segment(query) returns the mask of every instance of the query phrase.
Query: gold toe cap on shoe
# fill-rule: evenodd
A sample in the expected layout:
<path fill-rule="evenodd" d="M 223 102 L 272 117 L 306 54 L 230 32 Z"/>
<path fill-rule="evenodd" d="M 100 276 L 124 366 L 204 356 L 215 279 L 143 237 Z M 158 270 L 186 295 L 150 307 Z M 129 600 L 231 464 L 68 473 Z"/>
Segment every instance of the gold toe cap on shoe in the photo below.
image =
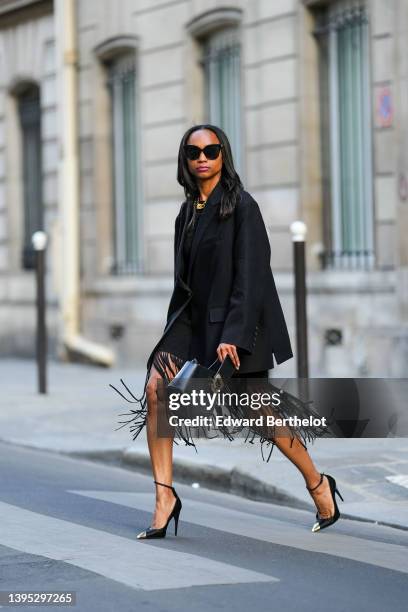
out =
<path fill-rule="evenodd" d="M 320 530 L 320 525 L 318 522 L 314 524 L 312 528 L 312 532 L 316 532 Z"/>

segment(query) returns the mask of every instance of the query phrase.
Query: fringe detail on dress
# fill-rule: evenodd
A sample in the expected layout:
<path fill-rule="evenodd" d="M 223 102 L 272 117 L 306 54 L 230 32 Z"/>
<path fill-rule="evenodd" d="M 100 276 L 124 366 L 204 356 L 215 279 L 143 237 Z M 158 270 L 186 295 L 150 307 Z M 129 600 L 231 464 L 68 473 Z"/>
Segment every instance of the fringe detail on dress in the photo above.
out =
<path fill-rule="evenodd" d="M 222 388 L 223 393 L 236 392 L 234 383 L 238 382 L 238 392 L 273 393 L 279 393 L 280 404 L 276 406 L 263 406 L 262 410 L 254 411 L 248 407 L 235 404 L 228 406 L 217 406 L 225 412 L 225 408 L 232 418 L 252 418 L 261 414 L 265 417 L 270 415 L 279 418 L 297 417 L 301 419 L 312 417 L 320 419 L 320 415 L 310 407 L 313 401 L 305 401 L 263 379 L 242 379 L 232 377 Z M 109 384 L 126 402 L 139 404 L 140 406 L 118 416 L 130 416 L 126 421 L 119 421 L 120 425 L 115 431 L 128 425 L 134 441 L 147 423 L 147 404 L 146 389 L 152 366 L 156 369 L 166 385 L 172 380 L 186 361 L 170 352 L 157 350 L 151 364 L 147 371 L 143 392 L 140 398 L 136 397 L 122 379 L 119 379 L 131 398 L 129 399 L 113 385 Z M 262 459 L 265 461 L 263 446 L 271 447 L 266 462 L 269 462 L 273 449 L 276 444 L 276 430 L 282 428 L 268 425 L 262 427 L 242 425 L 233 428 L 225 426 L 209 429 L 205 427 L 191 427 L 184 424 L 171 428 L 174 433 L 174 442 L 178 444 L 176 438 L 184 441 L 185 445 L 194 447 L 197 453 L 197 448 L 193 438 L 200 438 L 201 431 L 206 439 L 210 439 L 218 436 L 220 431 L 224 438 L 232 441 L 243 432 L 247 431 L 244 441 L 253 444 L 258 437 L 260 442 Z M 313 442 L 318 437 L 331 434 L 330 429 L 319 426 L 295 426 L 285 425 L 285 437 L 291 437 L 291 446 L 296 438 L 306 450 L 306 442 Z M 169 418 L 168 402 L 157 399 L 160 407 L 165 406 Z M 246 386 L 239 387 L 243 380 L 247 380 Z M 214 431 L 217 435 L 210 436 L 208 431 Z M 252 382 L 257 380 L 256 387 Z"/>
<path fill-rule="evenodd" d="M 146 389 L 150 374 L 151 368 L 148 368 L 147 372 L 142 395 L 140 398 L 136 398 L 132 392 L 121 378 L 120 381 L 128 393 L 133 399 L 131 400 L 124 396 L 122 392 L 117 389 L 114 385 L 110 384 L 108 385 L 112 388 L 125 400 L 130 403 L 136 403 L 140 405 L 140 407 L 136 409 L 130 409 L 131 412 L 119 414 L 119 416 L 129 416 L 130 418 L 125 421 L 118 421 L 122 424 L 114 430 L 116 431 L 122 428 L 126 425 L 128 425 L 134 441 L 142 430 L 146 423 L 147 413 L 147 404 Z"/>
<path fill-rule="evenodd" d="M 157 350 L 151 363 L 147 370 L 142 396 L 137 398 L 121 378 L 120 381 L 132 399 L 129 399 L 113 385 L 109 384 L 123 399 L 130 403 L 140 404 L 138 408 L 130 409 L 129 412 L 120 414 L 117 416 L 126 416 L 131 417 L 123 421 L 119 421 L 120 426 L 114 430 L 116 431 L 128 425 L 134 441 L 136 439 L 146 424 L 147 416 L 147 398 L 146 391 L 151 371 L 153 365 L 167 385 L 178 372 L 184 364 L 185 360 L 171 353 Z M 184 439 L 185 443 L 196 447 L 193 441 L 182 436 L 178 436 Z"/>
<path fill-rule="evenodd" d="M 157 351 L 154 357 L 153 364 L 166 385 L 173 379 L 180 370 L 186 361 L 173 354 L 166 351 Z M 197 452 L 198 452 L 189 427 L 184 425 L 179 427 L 172 427 L 172 431 L 174 432 L 174 442 L 178 444 L 177 440 L 183 440 L 186 446 L 193 446 Z M 166 416 L 169 418 L 168 404 L 163 397 L 158 398 L 159 410 L 163 409 L 163 405 L 166 409 Z"/>
<path fill-rule="evenodd" d="M 245 441 L 254 444 L 254 440 L 258 438 L 261 445 L 261 453 L 263 461 L 265 461 L 263 446 L 270 447 L 270 451 L 266 462 L 269 462 L 273 449 L 276 444 L 275 439 L 282 436 L 282 430 L 285 437 L 290 437 L 292 446 L 295 439 L 307 450 L 306 442 L 313 443 L 316 438 L 332 434 L 328 427 L 305 425 L 292 425 L 288 424 L 284 426 L 266 425 L 262 427 L 254 426 L 243 426 L 237 429 L 234 434 L 247 429 Z M 308 419 L 312 417 L 320 420 L 321 416 L 309 405 L 314 403 L 313 400 L 304 401 L 289 392 L 277 387 L 270 382 L 256 379 L 258 383 L 252 388 L 252 392 L 261 393 L 279 393 L 280 401 L 279 405 L 266 406 L 256 412 L 264 417 L 273 416 L 277 419 L 286 419 L 290 417 L 297 417 L 301 419 Z M 234 413 L 234 418 L 247 418 L 254 417 L 253 410 L 246 411 L 245 406 L 236 405 L 230 408 Z M 250 393 L 251 389 L 246 391 Z"/>

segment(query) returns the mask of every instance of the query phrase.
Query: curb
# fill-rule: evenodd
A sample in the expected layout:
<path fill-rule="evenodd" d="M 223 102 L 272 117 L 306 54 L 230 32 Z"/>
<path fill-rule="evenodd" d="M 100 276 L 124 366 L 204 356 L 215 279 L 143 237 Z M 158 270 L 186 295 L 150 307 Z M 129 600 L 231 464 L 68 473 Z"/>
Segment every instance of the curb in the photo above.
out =
<path fill-rule="evenodd" d="M 198 481 L 201 485 L 217 491 L 238 495 L 256 501 L 261 501 L 308 511 L 313 510 L 314 506 L 296 498 L 279 488 L 264 482 L 236 468 L 230 470 L 209 464 L 197 464 L 187 459 L 173 458 L 173 473 L 175 478 L 184 484 L 191 484 L 191 481 Z M 79 451 L 65 452 L 53 451 L 74 458 L 82 458 L 127 468 L 134 466 L 139 471 L 151 477 L 151 466 L 149 453 L 145 452 L 125 449 L 124 451 Z"/>

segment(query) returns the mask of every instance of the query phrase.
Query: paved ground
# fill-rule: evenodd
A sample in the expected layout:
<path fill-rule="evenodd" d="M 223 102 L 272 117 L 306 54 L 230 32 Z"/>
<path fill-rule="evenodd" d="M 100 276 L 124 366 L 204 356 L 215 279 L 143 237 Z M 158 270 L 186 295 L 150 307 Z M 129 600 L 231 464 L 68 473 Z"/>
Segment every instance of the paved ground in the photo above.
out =
<path fill-rule="evenodd" d="M 49 393 L 45 397 L 36 394 L 36 370 L 33 362 L 24 360 L 3 360 L 1 365 L 2 393 L 0 401 L 0 439 L 5 442 L 63 453 L 84 455 L 108 461 L 119 461 L 133 468 L 149 470 L 149 460 L 144 432 L 134 444 L 126 428 L 116 431 L 118 414 L 127 410 L 129 406 L 109 387 L 109 383 L 117 384 L 122 377 L 140 397 L 146 372 L 120 369 L 103 369 L 82 365 L 49 363 Z M 318 469 L 334 475 L 345 501 L 339 506 L 343 515 L 408 528 L 408 438 L 392 438 L 388 439 L 320 439 L 309 447 Z M 268 463 L 262 461 L 259 444 L 252 445 L 239 440 L 232 443 L 219 439 L 198 441 L 198 454 L 193 448 L 182 445 L 175 446 L 175 478 L 190 484 L 194 482 L 224 491 L 309 509 L 313 507 L 300 474 L 275 448 Z"/>
<path fill-rule="evenodd" d="M 367 607 L 372 612 L 405 612 L 408 593 L 408 532 L 376 524 L 342 519 L 330 528 L 319 533 L 311 533 L 314 512 L 278 506 L 175 482 L 182 504 L 177 538 L 171 521 L 165 540 L 137 540 L 135 535 L 149 526 L 154 500 L 154 491 L 150 477 L 113 466 L 0 443 L 0 517 L 0 561 L 1 591 L 56 592 L 76 592 L 75 610 L 82 612 L 102 612 L 143 610 L 147 612 L 196 610 L 200 612 L 277 608 L 288 611 L 323 612 L 360 612 Z M 46 610 L 60 610 L 61 606 L 49 605 Z M 25 610 L 36 610 L 39 606 L 26 606 Z"/>

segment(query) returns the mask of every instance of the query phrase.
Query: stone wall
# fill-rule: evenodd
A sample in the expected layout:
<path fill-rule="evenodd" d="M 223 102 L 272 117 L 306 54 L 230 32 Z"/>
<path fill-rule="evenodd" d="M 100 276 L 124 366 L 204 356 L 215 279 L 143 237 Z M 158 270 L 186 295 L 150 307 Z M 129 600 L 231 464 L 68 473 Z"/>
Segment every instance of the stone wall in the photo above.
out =
<path fill-rule="evenodd" d="M 40 89 L 43 161 L 43 194 L 44 218 L 50 239 L 47 267 L 47 284 L 49 307 L 48 322 L 51 336 L 50 349 L 54 350 L 56 327 L 56 315 L 55 258 L 53 254 L 56 247 L 57 209 L 57 165 L 58 161 L 56 109 L 56 90 L 54 56 L 54 23 L 52 13 L 41 14 L 25 12 L 23 19 L 17 19 L 0 29 L 0 166 L 0 310 L 1 354 L 34 356 L 35 344 L 34 332 L 35 326 L 35 311 L 34 306 L 35 294 L 34 271 L 21 269 L 21 257 L 23 245 L 23 188 L 21 170 L 21 146 L 16 93 L 20 84 L 29 80 L 35 82 Z"/>

